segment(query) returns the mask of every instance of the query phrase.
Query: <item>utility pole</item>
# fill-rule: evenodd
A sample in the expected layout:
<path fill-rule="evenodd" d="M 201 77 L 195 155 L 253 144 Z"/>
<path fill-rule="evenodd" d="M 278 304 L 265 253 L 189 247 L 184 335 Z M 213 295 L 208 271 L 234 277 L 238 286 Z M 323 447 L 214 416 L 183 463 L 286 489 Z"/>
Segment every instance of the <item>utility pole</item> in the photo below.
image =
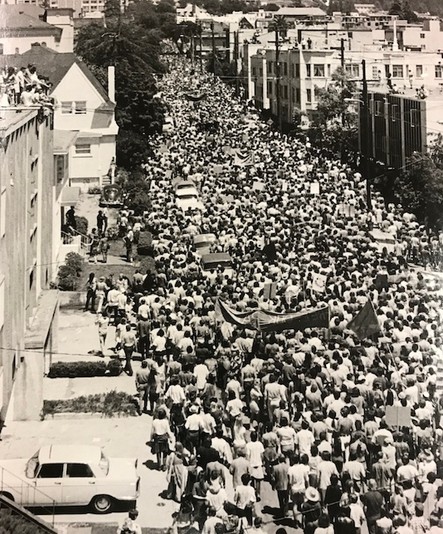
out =
<path fill-rule="evenodd" d="M 212 19 L 211 24 L 211 36 L 212 46 L 213 66 L 213 73 L 215 77 L 216 75 L 216 52 L 215 39 L 214 26 L 214 22 Z"/>
<path fill-rule="evenodd" d="M 276 93 L 277 113 L 277 117 L 280 131 L 282 126 L 281 109 L 281 105 L 280 84 L 280 50 L 279 35 L 279 31 L 278 26 L 275 30 L 276 54 L 276 67 L 275 71 L 276 77 Z"/>
<path fill-rule="evenodd" d="M 199 23 L 199 58 L 200 68 L 200 72 L 203 72 L 203 64 L 202 45 L 202 25 L 200 20 Z"/>
<path fill-rule="evenodd" d="M 235 73 L 235 93 L 238 98 L 239 95 L 239 74 L 238 70 L 239 50 L 239 34 L 237 29 L 234 33 L 234 51 Z"/>
<path fill-rule="evenodd" d="M 340 57 L 341 67 L 343 70 L 345 66 L 345 62 L 344 45 L 344 40 L 345 39 L 341 38 L 340 43 Z"/>
<path fill-rule="evenodd" d="M 194 33 L 191 33 L 190 40 L 190 57 L 192 66 L 194 67 L 195 53 L 195 46 L 194 37 Z"/>
<path fill-rule="evenodd" d="M 362 59 L 362 101 L 360 105 L 361 112 L 360 125 L 361 148 L 363 159 L 362 171 L 363 177 L 366 181 L 366 202 L 368 211 L 372 210 L 370 170 L 370 153 L 371 131 L 371 125 L 369 111 L 368 87 L 366 73 L 366 61 Z"/>

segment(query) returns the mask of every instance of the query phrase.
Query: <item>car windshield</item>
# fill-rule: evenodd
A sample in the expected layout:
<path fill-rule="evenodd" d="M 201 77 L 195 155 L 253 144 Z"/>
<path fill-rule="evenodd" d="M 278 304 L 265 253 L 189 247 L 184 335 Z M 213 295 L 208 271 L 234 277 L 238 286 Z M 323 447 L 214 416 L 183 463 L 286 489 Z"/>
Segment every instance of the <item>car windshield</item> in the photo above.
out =
<path fill-rule="evenodd" d="M 204 262 L 204 269 L 207 270 L 222 268 L 231 268 L 232 266 L 230 261 L 226 260 L 226 261 Z"/>
<path fill-rule="evenodd" d="M 101 458 L 99 463 L 100 469 L 106 474 L 104 475 L 108 475 L 109 469 L 109 460 L 102 450 L 101 452 Z"/>
<path fill-rule="evenodd" d="M 180 199 L 193 199 L 197 198 L 195 194 L 187 194 L 183 195 L 180 195 Z"/>
<path fill-rule="evenodd" d="M 38 455 L 38 450 L 28 461 L 26 465 L 26 473 L 25 473 L 27 478 L 35 478 L 37 474 L 39 466 Z"/>

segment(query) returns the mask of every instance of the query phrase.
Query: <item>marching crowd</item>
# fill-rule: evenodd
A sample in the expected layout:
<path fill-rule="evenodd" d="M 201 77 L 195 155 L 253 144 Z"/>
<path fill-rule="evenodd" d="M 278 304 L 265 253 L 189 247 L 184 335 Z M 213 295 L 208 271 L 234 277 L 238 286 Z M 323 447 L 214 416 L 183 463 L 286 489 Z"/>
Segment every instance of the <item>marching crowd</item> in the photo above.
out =
<path fill-rule="evenodd" d="M 440 388 L 442 357 L 443 292 L 439 276 L 428 271 L 441 267 L 442 236 L 426 232 L 411 214 L 373 194 L 372 210 L 366 206 L 366 185 L 358 172 L 313 145 L 278 133 L 259 119 L 252 106 L 236 99 L 228 86 L 209 75 L 197 73 L 187 61 L 173 59 L 169 73 L 160 80 L 161 94 L 175 123 L 174 131 L 158 138 L 155 152 L 144 168 L 151 183 L 152 207 L 145 223 L 153 235 L 155 270 L 102 282 L 99 321 L 105 331 L 110 320 L 117 324 L 116 348 L 125 350 L 127 374 L 132 374 L 131 357 L 138 349 L 143 362 L 135 377 L 140 399 L 140 410 L 153 414 L 150 441 L 158 469 L 166 471 L 168 497 L 181 504 L 174 527 L 181 532 L 283 532 L 297 527 L 307 534 L 390 534 L 443 533 L 443 469 Z M 219 300 L 238 312 L 261 310 L 279 313 L 302 312 L 329 306 L 328 327 L 265 332 L 221 319 Z M 193 237 L 208 233 L 216 235 L 210 251 L 228 253 L 232 259 L 232 272 L 220 267 L 203 271 Z M 182 210 L 176 205 L 173 178 L 187 180 L 197 187 L 205 210 Z M 369 300 L 379 326 L 366 336 L 364 319 L 358 334 L 347 326 Z M 395 237 L 393 244 L 383 247 L 370 236 L 374 228 Z M 263 524 L 263 514 L 274 514 L 272 526 Z M 184 98 L 179 90 L 199 94 L 197 99 Z"/>

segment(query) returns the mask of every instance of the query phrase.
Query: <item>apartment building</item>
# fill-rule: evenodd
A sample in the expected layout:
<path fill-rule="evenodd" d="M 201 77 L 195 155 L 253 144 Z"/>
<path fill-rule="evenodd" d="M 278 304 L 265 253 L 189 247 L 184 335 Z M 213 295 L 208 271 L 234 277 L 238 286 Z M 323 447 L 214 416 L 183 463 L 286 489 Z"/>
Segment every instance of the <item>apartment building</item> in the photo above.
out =
<path fill-rule="evenodd" d="M 43 378 L 47 356 L 56 346 L 58 303 L 57 291 L 49 289 L 55 267 L 53 263 L 54 164 L 53 155 L 53 114 L 48 110 L 41 109 L 1 110 L 0 133 L 0 369 L 0 419 L 29 420 L 38 420 L 43 400 Z"/>

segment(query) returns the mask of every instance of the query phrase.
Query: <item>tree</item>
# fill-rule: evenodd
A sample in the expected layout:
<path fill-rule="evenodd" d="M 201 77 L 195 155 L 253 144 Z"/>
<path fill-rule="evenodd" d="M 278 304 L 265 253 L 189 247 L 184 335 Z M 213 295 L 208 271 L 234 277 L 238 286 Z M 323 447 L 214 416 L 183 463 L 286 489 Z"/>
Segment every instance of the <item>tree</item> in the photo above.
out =
<path fill-rule="evenodd" d="M 432 158 L 426 155 L 418 154 L 408 159 L 404 170 L 398 175 L 394 181 L 394 193 L 397 199 L 407 211 L 414 213 L 420 221 L 424 222 L 427 226 L 443 228 L 443 170 L 437 167 Z"/>
<path fill-rule="evenodd" d="M 349 104 L 348 100 L 356 93 L 357 89 L 356 84 L 344 70 L 340 67 L 332 74 L 331 81 L 326 88 L 315 88 L 315 92 L 317 101 L 316 120 L 319 124 L 325 124 L 334 119 L 341 119 L 344 125 L 349 125 L 355 122 L 355 118 L 349 110 Z"/>
<path fill-rule="evenodd" d="M 408 0 L 398 1 L 400 0 L 395 0 L 392 4 L 389 10 L 389 15 L 397 15 L 401 19 L 407 20 L 408 23 L 417 22 L 418 18 L 414 11 L 411 8 Z"/>
<path fill-rule="evenodd" d="M 121 9 L 120 0 L 105 0 L 104 7 L 104 15 L 106 23 L 109 21 L 115 20 L 121 17 Z"/>

